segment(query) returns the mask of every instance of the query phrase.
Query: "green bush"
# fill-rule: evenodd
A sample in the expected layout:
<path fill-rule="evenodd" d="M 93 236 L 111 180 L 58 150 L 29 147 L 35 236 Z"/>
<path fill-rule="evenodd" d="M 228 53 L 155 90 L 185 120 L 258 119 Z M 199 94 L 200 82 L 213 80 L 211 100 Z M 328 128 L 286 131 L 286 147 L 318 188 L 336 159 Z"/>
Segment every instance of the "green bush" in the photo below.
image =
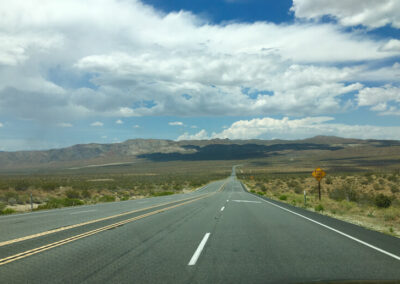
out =
<path fill-rule="evenodd" d="M 319 204 L 318 205 L 314 207 L 315 211 L 320 212 L 320 211 L 324 211 L 324 209 L 323 205 Z"/>
<path fill-rule="evenodd" d="M 45 209 L 50 209 L 66 207 L 73 206 L 83 205 L 85 203 L 84 202 L 78 199 L 62 198 L 61 199 L 57 198 L 50 198 L 49 201 L 44 204 L 38 206 L 38 210 Z"/>
<path fill-rule="evenodd" d="M 116 200 L 115 196 L 109 195 L 105 195 L 99 198 L 100 203 L 101 202 L 114 202 Z"/>
<path fill-rule="evenodd" d="M 62 202 L 63 206 L 65 207 L 74 206 L 83 205 L 84 203 L 84 202 L 78 199 L 74 198 L 64 198 Z"/>
<path fill-rule="evenodd" d="M 378 207 L 382 208 L 386 208 L 390 207 L 392 200 L 387 196 L 383 194 L 380 194 L 375 197 L 375 205 Z"/>
<path fill-rule="evenodd" d="M 15 210 L 10 208 L 5 208 L 7 209 L 4 209 L 0 211 L 0 215 L 5 215 L 12 214 L 16 212 Z"/>
<path fill-rule="evenodd" d="M 4 202 L 0 202 L 0 210 L 1 212 L 4 208 L 5 210 L 6 204 Z"/>
<path fill-rule="evenodd" d="M 282 195 L 278 197 L 280 198 L 278 199 L 285 201 L 283 200 L 287 200 L 287 195 Z"/>

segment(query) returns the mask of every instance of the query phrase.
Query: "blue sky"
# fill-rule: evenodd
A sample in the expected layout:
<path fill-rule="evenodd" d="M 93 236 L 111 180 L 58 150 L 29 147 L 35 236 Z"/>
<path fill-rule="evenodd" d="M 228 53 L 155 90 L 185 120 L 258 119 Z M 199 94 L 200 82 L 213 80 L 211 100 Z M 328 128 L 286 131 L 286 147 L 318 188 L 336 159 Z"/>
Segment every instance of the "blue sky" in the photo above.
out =
<path fill-rule="evenodd" d="M 7 151 L 56 148 L 82 143 L 113 143 L 136 138 L 154 138 L 175 140 L 224 138 L 237 139 L 299 139 L 320 135 L 332 135 L 357 138 L 400 139 L 400 2 L 396 0 L 362 0 L 344 1 L 310 0 L 279 1 L 269 0 L 85 0 L 37 0 L 32 2 L 17 0 L 1 7 L 0 32 L 0 150 Z"/>

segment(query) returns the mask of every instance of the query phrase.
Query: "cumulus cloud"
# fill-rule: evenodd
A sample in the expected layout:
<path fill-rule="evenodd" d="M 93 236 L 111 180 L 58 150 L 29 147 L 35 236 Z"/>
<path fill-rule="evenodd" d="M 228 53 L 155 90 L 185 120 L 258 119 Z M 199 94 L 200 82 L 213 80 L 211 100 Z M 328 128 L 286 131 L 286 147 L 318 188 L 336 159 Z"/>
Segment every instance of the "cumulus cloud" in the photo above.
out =
<path fill-rule="evenodd" d="M 195 134 L 192 134 L 192 135 L 186 132 L 182 135 L 177 138 L 178 141 L 183 140 L 204 140 L 211 139 L 208 135 L 206 131 L 206 130 L 202 129 L 204 130 L 202 130 Z"/>
<path fill-rule="evenodd" d="M 400 28 L 400 2 L 397 0 L 354 0 L 349 1 L 313 0 L 293 0 L 293 5 L 291 9 L 295 13 L 295 17 L 309 19 L 318 19 L 326 15 L 332 16 L 338 20 L 341 25 L 350 26 L 362 25 L 371 28 L 377 28 L 387 25 L 391 25 L 396 28 Z"/>
<path fill-rule="evenodd" d="M 386 85 L 382 87 L 363 88 L 358 94 L 357 97 L 358 105 L 370 107 L 371 111 L 376 111 L 383 115 L 400 115 L 400 88 L 390 85 Z"/>
<path fill-rule="evenodd" d="M 101 122 L 97 121 L 90 124 L 90 125 L 94 127 L 102 127 L 104 124 Z"/>
<path fill-rule="evenodd" d="M 137 125 L 133 125 L 133 128 L 140 128 L 140 125 L 136 124 Z"/>
<path fill-rule="evenodd" d="M 373 138 L 380 139 L 400 139 L 400 127 L 392 127 L 365 125 L 350 125 L 334 123 L 334 118 L 330 117 L 308 117 L 300 119 L 291 119 L 287 117 L 280 119 L 266 117 L 261 119 L 241 120 L 235 122 L 228 128 L 218 133 L 212 133 L 210 136 L 204 129 L 193 135 L 186 133 L 178 137 L 177 140 L 189 140 L 222 138 L 237 139 L 253 139 L 257 138 L 272 139 L 278 138 L 291 139 L 307 138 L 318 135 L 331 135 L 350 138 L 356 138 L 369 139 Z"/>
<path fill-rule="evenodd" d="M 173 122 L 169 122 L 168 124 L 171 126 L 183 126 L 184 125 L 183 122 L 177 121 Z"/>
<path fill-rule="evenodd" d="M 3 123 L 0 122 L 0 128 L 4 126 Z"/>
<path fill-rule="evenodd" d="M 250 23 L 208 24 L 200 17 L 184 11 L 165 14 L 138 1 L 103 0 L 100 5 L 96 0 L 33 1 L 28 4 L 22 0 L 16 0 L 0 7 L 0 78 L 0 110 L 2 114 L 25 119 L 35 119 L 43 122 L 57 120 L 60 112 L 64 114 L 63 118 L 72 121 L 87 117 L 121 117 L 162 115 L 185 116 L 220 115 L 318 115 L 342 110 L 344 106 L 343 96 L 352 89 L 360 89 L 358 81 L 363 68 L 353 63 L 391 58 L 400 54 L 396 40 L 380 40 L 355 32 L 345 32 L 335 24 L 297 23 L 280 25 L 264 22 Z M 295 3 L 302 12 L 304 7 Z M 334 67 L 336 63 L 341 63 L 340 67 Z"/>
<path fill-rule="evenodd" d="M 118 124 L 123 124 L 123 121 L 120 119 L 118 119 L 118 121 L 117 119 L 115 123 Z"/>

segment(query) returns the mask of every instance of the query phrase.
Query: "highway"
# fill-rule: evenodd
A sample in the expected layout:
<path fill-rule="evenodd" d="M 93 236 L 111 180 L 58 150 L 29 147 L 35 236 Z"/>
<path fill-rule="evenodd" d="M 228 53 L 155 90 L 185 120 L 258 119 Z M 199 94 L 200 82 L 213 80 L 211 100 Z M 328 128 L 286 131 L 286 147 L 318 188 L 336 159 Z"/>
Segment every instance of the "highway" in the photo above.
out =
<path fill-rule="evenodd" d="M 93 205 L 6 216 L 0 218 L 0 283 L 299 283 L 358 280 L 400 280 L 400 239 L 275 201 L 259 197 L 247 192 L 237 179 L 233 168 L 232 175 L 225 180 L 214 182 L 192 193 L 161 197 Z"/>

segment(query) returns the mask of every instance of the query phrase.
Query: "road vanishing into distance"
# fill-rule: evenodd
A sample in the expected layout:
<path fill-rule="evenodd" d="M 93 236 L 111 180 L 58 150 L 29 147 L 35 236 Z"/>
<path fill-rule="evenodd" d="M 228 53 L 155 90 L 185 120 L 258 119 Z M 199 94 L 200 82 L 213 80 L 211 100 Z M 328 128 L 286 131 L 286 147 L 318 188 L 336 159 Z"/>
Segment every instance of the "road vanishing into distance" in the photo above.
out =
<path fill-rule="evenodd" d="M 376 232 L 285 204 L 248 193 L 237 179 L 233 168 L 232 175 L 225 180 L 214 182 L 192 193 L 161 197 L 75 207 L 0 217 L 0 283 L 292 283 L 325 282 L 331 280 L 369 280 L 400 279 L 400 239 Z"/>

